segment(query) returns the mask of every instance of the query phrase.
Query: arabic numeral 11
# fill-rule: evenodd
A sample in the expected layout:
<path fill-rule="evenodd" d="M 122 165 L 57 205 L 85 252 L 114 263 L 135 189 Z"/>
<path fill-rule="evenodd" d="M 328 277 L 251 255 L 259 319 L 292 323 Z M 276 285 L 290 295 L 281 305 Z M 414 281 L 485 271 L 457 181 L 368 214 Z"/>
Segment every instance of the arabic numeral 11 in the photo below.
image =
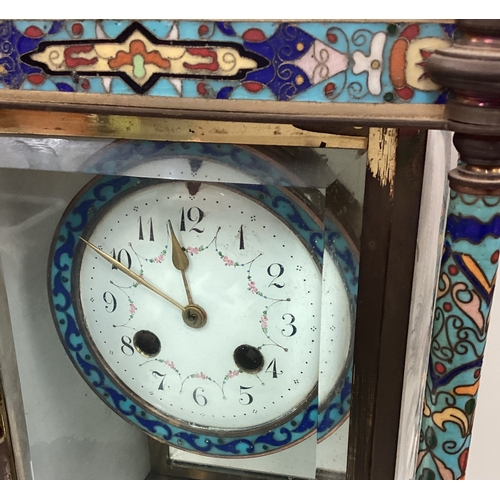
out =
<path fill-rule="evenodd" d="M 147 222 L 148 227 L 149 225 L 149 241 L 154 241 L 154 237 L 153 220 L 151 216 Z M 138 220 L 139 224 L 139 240 L 144 240 L 144 233 L 142 220 L 142 216 L 140 216 Z"/>

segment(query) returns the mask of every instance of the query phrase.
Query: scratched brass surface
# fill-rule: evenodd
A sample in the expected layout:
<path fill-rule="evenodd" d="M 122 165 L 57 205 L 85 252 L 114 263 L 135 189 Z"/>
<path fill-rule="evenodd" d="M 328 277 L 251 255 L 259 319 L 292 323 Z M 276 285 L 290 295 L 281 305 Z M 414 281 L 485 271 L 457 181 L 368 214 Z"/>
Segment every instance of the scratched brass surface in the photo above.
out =
<path fill-rule="evenodd" d="M 21 135 L 110 138 L 149 140 L 165 140 L 177 142 L 204 142 L 238 144 L 342 148 L 347 149 L 366 149 L 367 139 L 361 136 L 335 135 L 300 129 L 288 124 L 254 123 L 239 123 L 224 121 L 215 121 L 115 115 L 102 115 L 87 113 L 18 109 L 0 109 L 0 134 Z"/>

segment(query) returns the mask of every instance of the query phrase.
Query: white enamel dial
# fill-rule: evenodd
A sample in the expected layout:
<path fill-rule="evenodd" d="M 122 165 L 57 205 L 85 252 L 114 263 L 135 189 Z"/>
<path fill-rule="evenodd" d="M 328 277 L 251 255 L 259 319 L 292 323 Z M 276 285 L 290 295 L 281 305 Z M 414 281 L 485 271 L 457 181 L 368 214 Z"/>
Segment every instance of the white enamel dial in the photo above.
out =
<path fill-rule="evenodd" d="M 128 193 L 115 201 L 84 235 L 85 239 L 121 263 L 172 300 L 168 300 L 118 269 L 87 245 L 81 242 L 77 297 L 79 321 L 105 369 L 139 401 L 183 427 L 202 426 L 215 433 L 271 425 L 297 411 L 315 396 L 318 378 L 321 313 L 321 270 L 310 250 L 290 228 L 270 210 L 237 191 L 221 185 L 189 185 L 184 182 L 160 182 Z M 185 288 L 182 273 L 172 261 L 173 238 L 177 238 L 188 260 L 185 276 L 193 304 L 206 314 L 206 323 L 195 329 L 184 320 L 181 308 L 188 306 L 189 296 Z M 173 234 L 168 228 L 168 220 L 172 223 Z"/>

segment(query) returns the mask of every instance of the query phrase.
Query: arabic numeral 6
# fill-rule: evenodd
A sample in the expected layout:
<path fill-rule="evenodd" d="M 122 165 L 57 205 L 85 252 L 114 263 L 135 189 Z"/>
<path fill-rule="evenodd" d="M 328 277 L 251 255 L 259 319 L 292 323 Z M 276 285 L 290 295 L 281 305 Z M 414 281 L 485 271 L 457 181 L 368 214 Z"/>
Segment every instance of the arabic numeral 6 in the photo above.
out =
<path fill-rule="evenodd" d="M 200 406 L 206 406 L 208 402 L 206 397 L 202 394 L 200 394 L 204 392 L 204 390 L 202 387 L 199 387 L 194 390 L 193 394 L 193 398 L 196 403 Z"/>

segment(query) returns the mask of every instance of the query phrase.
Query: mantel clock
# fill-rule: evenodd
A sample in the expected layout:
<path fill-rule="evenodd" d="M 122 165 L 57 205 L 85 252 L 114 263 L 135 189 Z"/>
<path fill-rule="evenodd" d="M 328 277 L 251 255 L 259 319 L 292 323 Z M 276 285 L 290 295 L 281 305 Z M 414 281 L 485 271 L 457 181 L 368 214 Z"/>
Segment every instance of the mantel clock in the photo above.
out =
<path fill-rule="evenodd" d="M 464 477 L 498 255 L 498 90 L 496 82 L 498 23 L 493 21 L 289 22 L 134 20 L 40 21 L 1 21 L 0 26 L 0 149 L 0 253 L 3 273 L 0 285 L 0 450 L 5 478 L 191 478 L 458 479 Z M 451 199 L 446 227 L 434 214 L 448 197 L 442 158 L 435 160 L 436 135 L 427 129 L 453 130 L 462 162 L 451 174 Z M 463 69 L 474 67 L 474 79 Z"/>

